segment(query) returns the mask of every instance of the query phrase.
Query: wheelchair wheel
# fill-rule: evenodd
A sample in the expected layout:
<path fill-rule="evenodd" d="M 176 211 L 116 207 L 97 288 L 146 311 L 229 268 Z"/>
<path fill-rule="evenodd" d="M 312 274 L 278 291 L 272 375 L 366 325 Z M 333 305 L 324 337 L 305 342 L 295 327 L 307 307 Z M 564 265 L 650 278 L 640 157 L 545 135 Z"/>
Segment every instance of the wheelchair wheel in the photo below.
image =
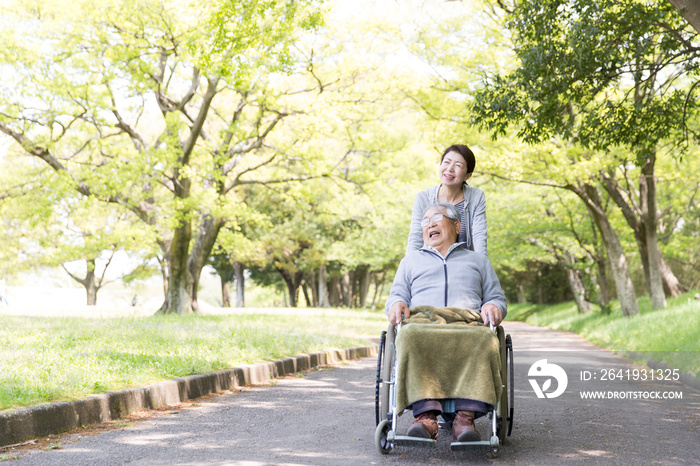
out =
<path fill-rule="evenodd" d="M 378 352 L 376 377 L 375 392 L 375 426 L 378 426 L 383 417 L 381 413 L 382 409 L 382 389 L 384 385 L 382 377 L 382 363 L 384 359 L 384 350 L 386 342 L 386 331 L 383 331 L 381 334 Z"/>
<path fill-rule="evenodd" d="M 507 423 L 508 424 L 507 435 L 510 436 L 512 431 L 514 415 L 514 369 L 513 354 L 512 341 L 510 335 L 506 335 L 506 347 L 507 353 L 506 357 L 508 362 L 509 382 L 508 386 L 509 400 Z"/>
<path fill-rule="evenodd" d="M 375 419 L 377 427 L 383 420 L 388 419 L 389 401 L 390 392 L 388 383 L 391 379 L 391 372 L 394 359 L 394 346 L 395 330 L 393 325 L 389 325 L 389 329 L 381 334 L 377 366 L 375 393 Z"/>
<path fill-rule="evenodd" d="M 378 449 L 380 453 L 384 454 L 388 454 L 392 448 L 392 444 L 388 442 L 388 434 L 391 429 L 391 421 L 386 419 L 381 421 L 376 428 L 375 435 L 375 442 Z"/>
<path fill-rule="evenodd" d="M 510 335 L 505 335 L 504 329 L 499 326 L 497 330 L 497 334 L 500 344 L 501 366 L 501 377 L 503 386 L 497 416 L 497 433 L 500 444 L 505 444 L 506 436 L 510 435 L 512 418 L 513 388 L 512 351 L 512 344 L 510 344 Z"/>

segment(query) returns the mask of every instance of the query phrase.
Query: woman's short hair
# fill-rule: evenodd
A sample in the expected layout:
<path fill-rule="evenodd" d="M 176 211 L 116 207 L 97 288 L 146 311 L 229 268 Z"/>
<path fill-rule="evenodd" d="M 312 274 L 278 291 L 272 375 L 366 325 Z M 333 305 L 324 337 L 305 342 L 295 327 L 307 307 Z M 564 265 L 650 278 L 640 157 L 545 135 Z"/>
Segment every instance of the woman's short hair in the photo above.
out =
<path fill-rule="evenodd" d="M 472 151 L 466 145 L 462 144 L 454 144 L 444 150 L 441 159 L 441 164 L 444 158 L 448 153 L 453 151 L 459 153 L 464 159 L 467 165 L 466 173 L 473 173 L 476 163 L 475 157 Z"/>

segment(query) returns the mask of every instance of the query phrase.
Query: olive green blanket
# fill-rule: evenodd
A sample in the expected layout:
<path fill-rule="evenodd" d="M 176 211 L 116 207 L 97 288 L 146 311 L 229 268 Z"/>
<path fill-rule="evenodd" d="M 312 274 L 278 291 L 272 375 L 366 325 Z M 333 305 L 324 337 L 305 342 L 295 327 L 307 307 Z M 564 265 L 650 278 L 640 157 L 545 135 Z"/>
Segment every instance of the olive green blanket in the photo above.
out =
<path fill-rule="evenodd" d="M 493 331 L 483 325 L 480 315 L 477 311 L 452 308 L 437 308 L 429 306 L 418 306 L 411 310 L 411 317 L 404 322 L 396 340 L 398 370 L 397 391 L 397 412 L 401 413 L 414 402 L 424 399 L 447 399 L 462 398 L 482 401 L 495 406 L 501 395 L 501 365 L 498 339 Z"/>

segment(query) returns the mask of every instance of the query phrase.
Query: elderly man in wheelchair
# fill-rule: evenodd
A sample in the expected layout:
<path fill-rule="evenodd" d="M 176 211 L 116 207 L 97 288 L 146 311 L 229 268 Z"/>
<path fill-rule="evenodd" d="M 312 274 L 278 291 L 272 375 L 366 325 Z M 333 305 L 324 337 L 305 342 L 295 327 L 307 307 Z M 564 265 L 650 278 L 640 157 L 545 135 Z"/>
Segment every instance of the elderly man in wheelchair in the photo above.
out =
<path fill-rule="evenodd" d="M 453 438 L 457 442 L 475 442 L 481 439 L 473 421 L 493 409 L 501 398 L 501 360 L 498 338 L 488 326 L 498 327 L 507 311 L 505 296 L 493 268 L 487 257 L 464 248 L 457 241 L 461 226 L 458 213 L 452 204 L 441 203 L 427 207 L 422 222 L 424 246 L 419 250 L 407 254 L 398 268 L 385 308 L 390 323 L 402 328 L 396 339 L 397 380 L 396 385 L 396 410 L 412 409 L 415 419 L 406 435 L 413 438 L 436 439 L 438 434 L 438 416 L 442 414 L 448 425 L 451 421 Z M 452 414 L 443 413 L 443 406 L 452 406 Z"/>

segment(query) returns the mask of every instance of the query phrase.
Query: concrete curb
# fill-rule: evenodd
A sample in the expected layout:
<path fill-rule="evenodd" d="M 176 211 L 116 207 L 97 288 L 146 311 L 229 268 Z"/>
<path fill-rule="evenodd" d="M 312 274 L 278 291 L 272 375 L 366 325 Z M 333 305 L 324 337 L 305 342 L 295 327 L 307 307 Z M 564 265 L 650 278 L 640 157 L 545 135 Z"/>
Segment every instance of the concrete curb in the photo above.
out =
<path fill-rule="evenodd" d="M 79 426 L 116 420 L 135 412 L 173 405 L 210 394 L 243 386 L 263 383 L 270 380 L 316 367 L 332 365 L 348 360 L 377 355 L 377 346 L 373 345 L 297 356 L 269 362 L 258 363 L 211 373 L 184 377 L 148 386 L 92 396 L 85 399 L 71 402 L 60 402 L 20 409 L 0 414 L 0 447 L 10 445 L 34 438 L 64 432 Z"/>

